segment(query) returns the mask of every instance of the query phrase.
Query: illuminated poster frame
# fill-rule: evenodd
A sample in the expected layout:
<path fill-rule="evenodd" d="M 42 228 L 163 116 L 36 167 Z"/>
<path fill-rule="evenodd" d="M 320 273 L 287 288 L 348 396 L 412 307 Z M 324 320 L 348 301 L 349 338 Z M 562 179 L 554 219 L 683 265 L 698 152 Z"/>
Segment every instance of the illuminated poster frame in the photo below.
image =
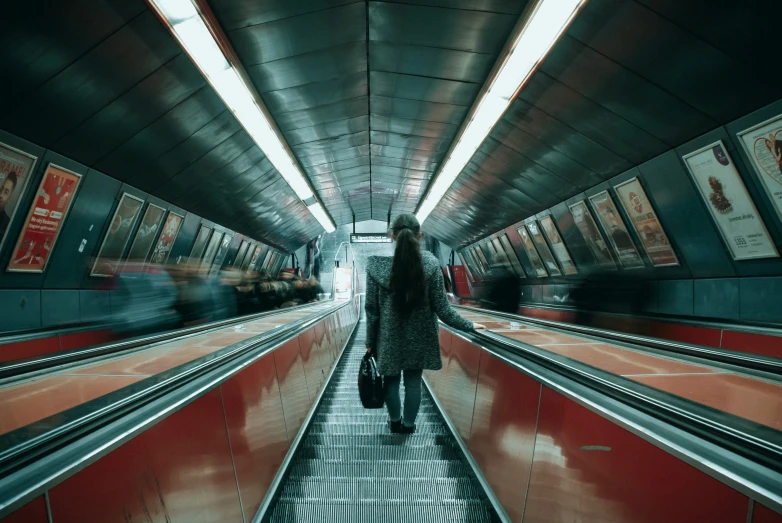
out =
<path fill-rule="evenodd" d="M 522 246 L 526 252 L 536 274 L 536 276 L 541 278 L 548 277 L 549 275 L 532 239 L 530 234 L 525 225 L 517 226 L 517 231 L 522 241 Z"/>
<path fill-rule="evenodd" d="M 193 266 L 199 265 L 205 251 L 209 239 L 213 231 L 212 227 L 202 224 L 201 224 L 189 256 L 188 265 Z"/>
<path fill-rule="evenodd" d="M 148 256 L 147 262 L 153 264 L 166 264 L 170 256 L 173 245 L 177 238 L 184 220 L 184 216 L 170 211 L 163 225 L 160 236 L 158 238 L 154 248 Z M 171 227 L 174 222 L 176 227 Z"/>
<path fill-rule="evenodd" d="M 13 171 L 16 180 L 14 187 L 2 212 L 6 211 L 12 204 L 12 210 L 10 214 L 6 212 L 7 220 L 6 228 L 0 232 L 0 251 L 4 246 L 8 233 L 18 212 L 30 181 L 34 175 L 38 157 L 7 144 L 0 142 L 0 185 L 0 189 L 4 190 L 5 182 Z"/>
<path fill-rule="evenodd" d="M 627 270 L 644 268 L 645 264 L 628 230 L 624 221 L 609 192 L 605 190 L 589 197 L 591 203 L 610 244 L 623 268 Z"/>
<path fill-rule="evenodd" d="M 756 173 L 760 179 L 761 183 L 777 214 L 778 218 L 782 221 L 782 113 L 736 134 Z"/>
<path fill-rule="evenodd" d="M 557 228 L 551 215 L 547 215 L 538 220 L 539 225 L 551 248 L 553 254 L 556 258 L 565 275 L 570 275 L 577 274 L 578 270 Z"/>
<path fill-rule="evenodd" d="M 166 209 L 157 205 L 149 203 L 142 217 L 141 222 L 134 236 L 130 249 L 126 258 L 126 262 L 132 262 L 136 260 L 146 261 L 154 245 L 162 223 L 166 216 Z M 154 230 L 147 232 L 147 236 L 141 239 L 145 242 L 149 236 L 149 241 L 144 251 L 136 254 L 134 259 L 134 252 L 139 245 L 143 248 L 144 244 L 139 244 L 140 236 L 143 232 L 145 227 L 149 228 L 154 226 Z M 157 220 L 151 213 L 153 210 L 161 212 Z"/>
<path fill-rule="evenodd" d="M 524 224 L 529 232 L 530 236 L 536 247 L 538 253 L 546 268 L 551 276 L 561 276 L 562 272 L 553 255 L 536 221 L 530 220 Z"/>
<path fill-rule="evenodd" d="M 518 277 L 524 279 L 528 278 L 526 272 L 521 264 L 515 251 L 507 235 L 508 234 L 503 234 L 499 236 L 500 243 L 504 249 L 507 256 Z"/>
<path fill-rule="evenodd" d="M 570 212 L 574 219 L 574 223 L 581 233 L 584 240 L 598 265 L 602 267 L 615 270 L 617 266 L 611 254 L 608 244 L 598 226 L 588 206 L 585 201 L 581 200 L 569 206 Z"/>

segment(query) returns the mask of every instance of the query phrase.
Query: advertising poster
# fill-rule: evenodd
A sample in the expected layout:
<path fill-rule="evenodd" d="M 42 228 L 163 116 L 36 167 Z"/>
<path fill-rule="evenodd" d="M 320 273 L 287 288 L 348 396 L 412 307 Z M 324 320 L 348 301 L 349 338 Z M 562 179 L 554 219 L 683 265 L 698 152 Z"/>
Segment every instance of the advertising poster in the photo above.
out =
<path fill-rule="evenodd" d="M 480 268 L 474 256 L 468 247 L 463 251 L 464 255 L 461 260 L 467 265 L 469 265 L 473 272 L 482 278 L 482 273 L 480 272 Z"/>
<path fill-rule="evenodd" d="M 518 277 L 522 278 L 526 278 L 526 274 L 510 241 L 506 234 L 503 234 L 500 238 L 500 242 L 503 247 L 508 258 Z"/>
<path fill-rule="evenodd" d="M 244 271 L 248 270 L 250 263 L 255 247 L 255 243 L 249 243 L 248 248 L 243 257 L 241 261 L 240 269 Z M 272 260 L 274 261 L 277 259 L 273 256 Z M 270 268 L 274 268 L 272 264 Z M 270 260 L 270 264 L 272 263 Z"/>
<path fill-rule="evenodd" d="M 244 257 L 247 251 L 250 243 L 246 241 L 242 241 L 235 257 L 232 264 L 233 267 L 240 267 Z"/>
<path fill-rule="evenodd" d="M 480 261 L 483 268 L 484 272 L 488 272 L 490 268 L 490 265 L 482 247 L 478 244 L 475 248 L 475 251 Z"/>
<path fill-rule="evenodd" d="M 523 226 L 517 229 L 518 232 L 522 240 L 522 244 L 535 271 L 537 277 L 547 277 L 548 274 L 532 240 L 529 233 L 526 228 Z"/>
<path fill-rule="evenodd" d="M 127 259 L 130 262 L 138 261 L 142 262 L 146 260 L 152 247 L 155 238 L 165 215 L 165 209 L 155 205 L 149 204 L 137 231 L 129 252 Z"/>
<path fill-rule="evenodd" d="M 254 270 L 257 264 L 258 260 L 259 257 L 262 250 L 262 246 L 258 244 L 252 254 L 247 270 L 248 272 Z"/>
<path fill-rule="evenodd" d="M 114 275 L 119 265 L 120 260 L 130 239 L 131 234 L 143 206 L 143 200 L 124 192 L 115 211 L 95 261 L 90 275 L 97 277 L 110 277 Z"/>
<path fill-rule="evenodd" d="M 150 257 L 150 263 L 157 264 L 165 264 L 168 260 L 173 244 L 177 236 L 183 221 L 183 217 L 170 212 L 163 226 L 161 234 Z"/>
<path fill-rule="evenodd" d="M 273 252 L 272 250 L 269 250 L 265 256 L 262 265 L 262 269 L 267 270 L 267 272 L 270 268 L 270 263 Z"/>
<path fill-rule="evenodd" d="M 466 257 L 466 252 L 467 251 L 463 250 L 457 253 L 460 259 L 465 270 L 467 276 L 471 283 L 475 283 L 475 278 L 470 267 L 470 263 L 468 261 Z"/>
<path fill-rule="evenodd" d="M 748 156 L 755 171 L 761 180 L 766 193 L 772 202 L 781 221 L 782 219 L 782 114 L 739 133 L 738 137 Z"/>
<path fill-rule="evenodd" d="M 670 266 L 679 265 L 678 259 L 646 194 L 638 178 L 634 178 L 614 187 L 620 200 L 641 240 L 643 246 L 654 266 Z"/>
<path fill-rule="evenodd" d="M 201 225 L 189 257 L 189 265 L 194 266 L 199 264 L 202 258 L 207 245 L 208 240 L 212 232 L 212 228 L 204 225 Z"/>
<path fill-rule="evenodd" d="M 735 260 L 778 257 L 778 253 L 754 204 L 734 164 L 728 155 L 723 143 L 719 141 L 684 157 L 686 165 L 726 244 Z"/>
<path fill-rule="evenodd" d="M 7 270 L 11 272 L 35 272 L 39 273 L 44 271 L 65 219 L 69 211 L 81 179 L 80 175 L 50 164 L 47 168 L 33 201 L 11 257 Z"/>
<path fill-rule="evenodd" d="M 555 225 L 551 216 L 547 216 L 542 218 L 539 222 L 542 229 L 551 246 L 554 255 L 557 259 L 563 271 L 567 275 L 576 274 L 578 271 Z"/>
<path fill-rule="evenodd" d="M 208 243 L 203 256 L 200 267 L 202 268 L 211 267 L 221 243 L 224 235 L 225 234 L 219 231 L 214 231 Z"/>
<path fill-rule="evenodd" d="M 345 267 L 337 267 L 334 269 L 335 293 L 335 299 L 349 299 L 350 297 L 352 286 L 352 267 L 347 266 Z"/>
<path fill-rule="evenodd" d="M 599 265 L 604 268 L 616 269 L 616 267 L 606 242 L 585 202 L 579 201 L 569 207 L 575 223 L 577 227 L 582 234 L 586 243 Z"/>
<path fill-rule="evenodd" d="M 599 221 L 608 235 L 608 239 L 612 246 L 622 266 L 626 269 L 643 268 L 644 264 L 642 259 L 610 195 L 606 190 L 589 198 L 593 205 Z"/>
<path fill-rule="evenodd" d="M 477 256 L 474 250 L 474 247 L 468 247 L 467 252 L 473 265 L 480 276 L 483 277 L 485 272 L 480 261 Z"/>
<path fill-rule="evenodd" d="M 7 230 L 18 209 L 20 200 L 32 175 L 37 158 L 4 144 L 0 142 L 0 250 L 4 244 Z"/>
<path fill-rule="evenodd" d="M 214 259 L 212 266 L 211 273 L 216 274 L 221 268 L 226 256 L 228 249 L 233 238 L 233 235 L 225 234 L 221 242 Z"/>
<path fill-rule="evenodd" d="M 536 222 L 532 221 L 525 224 L 528 230 L 540 256 L 549 273 L 554 276 L 560 276 L 562 273 L 559 268 L 550 249 L 543 236 Z"/>

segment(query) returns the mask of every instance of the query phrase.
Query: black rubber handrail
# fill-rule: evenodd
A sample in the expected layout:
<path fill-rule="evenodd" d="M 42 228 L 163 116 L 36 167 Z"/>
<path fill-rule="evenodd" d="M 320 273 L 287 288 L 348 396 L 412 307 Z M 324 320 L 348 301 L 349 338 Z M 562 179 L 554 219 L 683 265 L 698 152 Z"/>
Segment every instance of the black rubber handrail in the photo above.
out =
<path fill-rule="evenodd" d="M 334 305 L 287 325 L 285 329 L 262 334 L 146 379 L 33 425 L 0 436 L 0 455 L 0 518 L 10 513 L 65 478 L 97 460 L 163 418 L 188 404 L 255 362 L 286 341 L 294 338 L 323 319 L 352 304 L 352 300 Z M 58 421 L 62 423 L 51 429 Z"/>
<path fill-rule="evenodd" d="M 626 333 L 550 320 L 535 318 L 507 313 L 457 305 L 456 308 L 474 313 L 478 311 L 482 314 L 520 323 L 528 323 L 549 328 L 556 332 L 568 334 L 575 333 L 600 341 L 611 340 L 627 344 L 631 348 L 638 350 L 649 348 L 688 356 L 712 362 L 719 362 L 735 366 L 742 370 L 754 370 L 762 372 L 764 378 L 779 379 L 782 375 L 782 359 L 731 350 L 677 342 L 646 336 Z"/>
<path fill-rule="evenodd" d="M 12 378 L 27 377 L 30 373 L 38 371 L 47 371 L 55 367 L 60 368 L 64 365 L 77 363 L 103 356 L 108 356 L 135 349 L 144 348 L 157 343 L 172 341 L 219 330 L 229 326 L 274 316 L 278 314 L 301 310 L 323 302 L 316 302 L 283 309 L 277 309 L 216 321 L 194 326 L 177 329 L 84 347 L 28 358 L 0 363 L 0 380 L 6 380 Z"/>

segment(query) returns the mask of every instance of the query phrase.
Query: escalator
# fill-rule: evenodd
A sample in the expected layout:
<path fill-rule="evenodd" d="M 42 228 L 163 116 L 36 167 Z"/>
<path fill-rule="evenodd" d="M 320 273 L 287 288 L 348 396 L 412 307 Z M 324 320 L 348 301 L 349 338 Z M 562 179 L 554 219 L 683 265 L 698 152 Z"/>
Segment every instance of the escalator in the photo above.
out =
<path fill-rule="evenodd" d="M 428 391 L 424 391 L 415 435 L 393 435 L 388 431 L 386 410 L 366 410 L 362 408 L 357 391 L 356 377 L 364 349 L 365 329 L 358 327 L 328 385 L 310 426 L 273 501 L 262 520 L 277 523 L 336 521 L 463 522 L 477 523 L 499 521 L 498 517 L 449 428 L 443 419 Z"/>

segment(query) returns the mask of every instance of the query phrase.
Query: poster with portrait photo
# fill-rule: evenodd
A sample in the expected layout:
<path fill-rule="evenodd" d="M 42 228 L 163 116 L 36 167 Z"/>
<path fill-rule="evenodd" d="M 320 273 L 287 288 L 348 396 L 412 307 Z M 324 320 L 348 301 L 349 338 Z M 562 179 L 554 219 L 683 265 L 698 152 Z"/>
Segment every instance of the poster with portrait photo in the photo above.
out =
<path fill-rule="evenodd" d="M 205 225 L 201 225 L 190 253 L 188 265 L 192 267 L 199 265 L 207 245 L 209 239 L 212 233 L 212 228 Z"/>
<path fill-rule="evenodd" d="M 537 251 L 534 243 L 526 227 L 522 226 L 517 228 L 518 233 L 520 236 L 522 241 L 522 245 L 535 271 L 537 277 L 547 277 L 548 273 Z"/>
<path fill-rule="evenodd" d="M 593 205 L 599 221 L 608 235 L 608 240 L 613 248 L 622 266 L 626 269 L 644 268 L 644 263 L 608 191 L 603 191 L 589 198 Z"/>
<path fill-rule="evenodd" d="M 502 246 L 514 270 L 519 278 L 525 279 L 527 276 L 520 262 L 516 253 L 511 244 L 507 234 L 502 234 L 499 238 Z"/>
<path fill-rule="evenodd" d="M 642 245 L 654 266 L 658 267 L 665 266 L 679 266 L 679 261 L 657 216 L 651 205 L 646 193 L 637 177 L 614 186 L 621 203 L 630 218 L 632 224 L 641 240 Z"/>
<path fill-rule="evenodd" d="M 174 213 L 169 213 L 163 226 L 162 231 L 153 251 L 149 258 L 149 263 L 156 264 L 166 264 L 170 255 L 171 250 L 180 230 L 184 217 Z"/>
<path fill-rule="evenodd" d="M 144 262 L 147 258 L 152 247 L 166 212 L 164 208 L 158 206 L 153 204 L 149 204 L 142 219 L 131 246 L 127 259 L 128 262 Z"/>
<path fill-rule="evenodd" d="M 97 277 L 111 277 L 115 274 L 120 262 L 144 203 L 142 199 L 127 193 L 123 193 L 113 215 L 106 233 L 93 265 L 90 276 Z"/>
<path fill-rule="evenodd" d="M 775 209 L 780 220 L 782 220 L 782 114 L 740 132 L 737 135 L 752 165 Z"/>
<path fill-rule="evenodd" d="M 40 273 L 44 272 L 64 222 L 69 212 L 82 176 L 50 163 L 39 185 L 18 239 L 7 268 L 7 272 L 17 272 Z"/>
<path fill-rule="evenodd" d="M 544 234 L 548 240 L 554 255 L 557 259 L 564 273 L 567 275 L 577 274 L 578 270 L 573 261 L 566 246 L 559 233 L 555 225 L 551 216 L 544 216 L 539 222 Z"/>
<path fill-rule="evenodd" d="M 530 221 L 525 224 L 535 245 L 540 256 L 550 275 L 555 276 L 560 276 L 562 273 L 559 268 L 550 249 L 543 236 L 540 229 L 535 221 Z"/>
<path fill-rule="evenodd" d="M 20 200 L 33 173 L 37 158 L 3 143 L 0 143 L 0 250 L 4 245 L 7 231 L 18 209 Z"/>
<path fill-rule="evenodd" d="M 780 256 L 745 186 L 735 165 L 729 156 L 722 141 L 718 141 L 683 157 L 688 170 L 724 240 L 734 260 L 740 260 L 775 257 Z"/>
<path fill-rule="evenodd" d="M 575 224 L 581 233 L 590 251 L 600 267 L 610 269 L 616 269 L 615 263 L 612 257 L 607 243 L 597 226 L 591 212 L 583 200 L 569 206 Z"/>

